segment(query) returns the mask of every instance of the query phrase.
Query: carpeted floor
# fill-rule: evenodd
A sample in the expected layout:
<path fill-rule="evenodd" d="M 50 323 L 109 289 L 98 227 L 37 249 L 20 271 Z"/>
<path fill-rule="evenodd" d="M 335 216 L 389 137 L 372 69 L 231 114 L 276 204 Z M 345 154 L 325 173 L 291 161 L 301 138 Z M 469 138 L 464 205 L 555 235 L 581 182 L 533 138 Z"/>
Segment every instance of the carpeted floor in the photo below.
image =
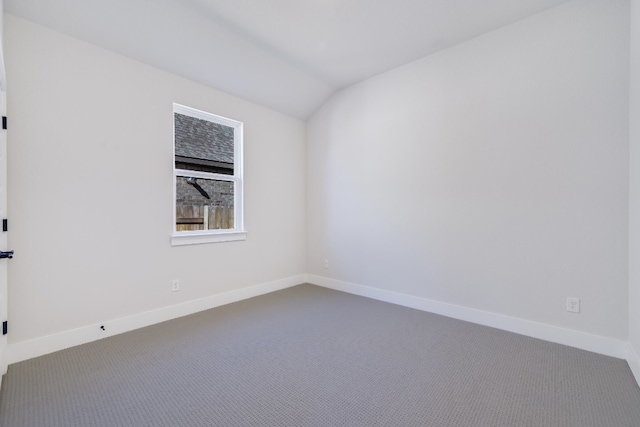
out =
<path fill-rule="evenodd" d="M 308 285 L 303 285 L 87 344 L 9 366 L 0 395 L 0 427 L 225 426 L 487 426 L 640 427 L 640 391 L 624 361 L 407 308 Z"/>

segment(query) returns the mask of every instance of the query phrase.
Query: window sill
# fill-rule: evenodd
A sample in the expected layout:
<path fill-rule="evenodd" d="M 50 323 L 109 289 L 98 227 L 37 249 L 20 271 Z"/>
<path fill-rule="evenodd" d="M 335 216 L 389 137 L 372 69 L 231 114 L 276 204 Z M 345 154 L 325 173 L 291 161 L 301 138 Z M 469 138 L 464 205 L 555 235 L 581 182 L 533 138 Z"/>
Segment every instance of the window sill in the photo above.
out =
<path fill-rule="evenodd" d="M 247 240 L 246 239 L 247 232 L 245 231 L 229 230 L 231 231 L 223 231 L 212 233 L 194 232 L 196 233 L 184 232 L 177 234 L 173 234 L 171 237 L 171 246 L 176 246 L 200 244 Z"/>

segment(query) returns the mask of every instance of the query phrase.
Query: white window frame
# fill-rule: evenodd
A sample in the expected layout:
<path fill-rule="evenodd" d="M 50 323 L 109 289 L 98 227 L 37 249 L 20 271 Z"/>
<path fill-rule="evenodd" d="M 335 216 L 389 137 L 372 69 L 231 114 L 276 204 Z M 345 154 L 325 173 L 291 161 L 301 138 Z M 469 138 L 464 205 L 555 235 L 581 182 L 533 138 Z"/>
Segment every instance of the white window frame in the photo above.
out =
<path fill-rule="evenodd" d="M 174 124 L 173 129 L 173 155 L 172 159 L 173 169 L 173 218 L 171 240 L 171 246 L 234 241 L 245 240 L 247 234 L 244 228 L 243 201 L 243 123 L 238 121 L 174 103 L 172 118 Z M 185 115 L 231 127 L 234 129 L 234 171 L 233 175 L 178 169 L 175 166 L 175 113 Z M 177 197 L 176 190 L 177 177 L 190 177 L 234 182 L 234 229 L 199 230 L 193 231 L 176 231 L 176 201 Z"/>

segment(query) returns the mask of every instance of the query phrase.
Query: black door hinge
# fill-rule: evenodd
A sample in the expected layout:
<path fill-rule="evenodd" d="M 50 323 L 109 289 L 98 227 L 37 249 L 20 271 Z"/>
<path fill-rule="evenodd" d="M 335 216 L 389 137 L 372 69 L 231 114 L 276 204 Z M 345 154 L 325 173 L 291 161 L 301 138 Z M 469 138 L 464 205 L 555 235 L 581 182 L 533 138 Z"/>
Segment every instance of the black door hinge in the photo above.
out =
<path fill-rule="evenodd" d="M 7 118 L 8 117 L 4 116 L 2 118 L 2 129 L 6 130 L 7 128 Z"/>
<path fill-rule="evenodd" d="M 2 333 L 3 335 L 7 335 L 8 331 L 8 322 L 6 321 L 4 321 L 2 325 Z"/>
<path fill-rule="evenodd" d="M 3 219 L 2 222 L 2 230 L 3 232 L 7 232 L 8 230 L 8 221 L 7 219 Z"/>

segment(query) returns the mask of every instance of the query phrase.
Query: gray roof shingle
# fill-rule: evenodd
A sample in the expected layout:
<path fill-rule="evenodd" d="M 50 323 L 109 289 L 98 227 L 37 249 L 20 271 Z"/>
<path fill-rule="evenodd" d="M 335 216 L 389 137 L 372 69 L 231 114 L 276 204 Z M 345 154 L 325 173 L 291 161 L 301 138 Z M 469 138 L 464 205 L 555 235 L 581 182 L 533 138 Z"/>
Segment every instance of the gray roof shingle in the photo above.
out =
<path fill-rule="evenodd" d="M 177 113 L 174 113 L 175 127 L 175 152 L 176 156 L 182 156 L 191 158 L 208 160 L 233 164 L 234 160 L 234 129 L 231 127 L 208 121 Z"/>

